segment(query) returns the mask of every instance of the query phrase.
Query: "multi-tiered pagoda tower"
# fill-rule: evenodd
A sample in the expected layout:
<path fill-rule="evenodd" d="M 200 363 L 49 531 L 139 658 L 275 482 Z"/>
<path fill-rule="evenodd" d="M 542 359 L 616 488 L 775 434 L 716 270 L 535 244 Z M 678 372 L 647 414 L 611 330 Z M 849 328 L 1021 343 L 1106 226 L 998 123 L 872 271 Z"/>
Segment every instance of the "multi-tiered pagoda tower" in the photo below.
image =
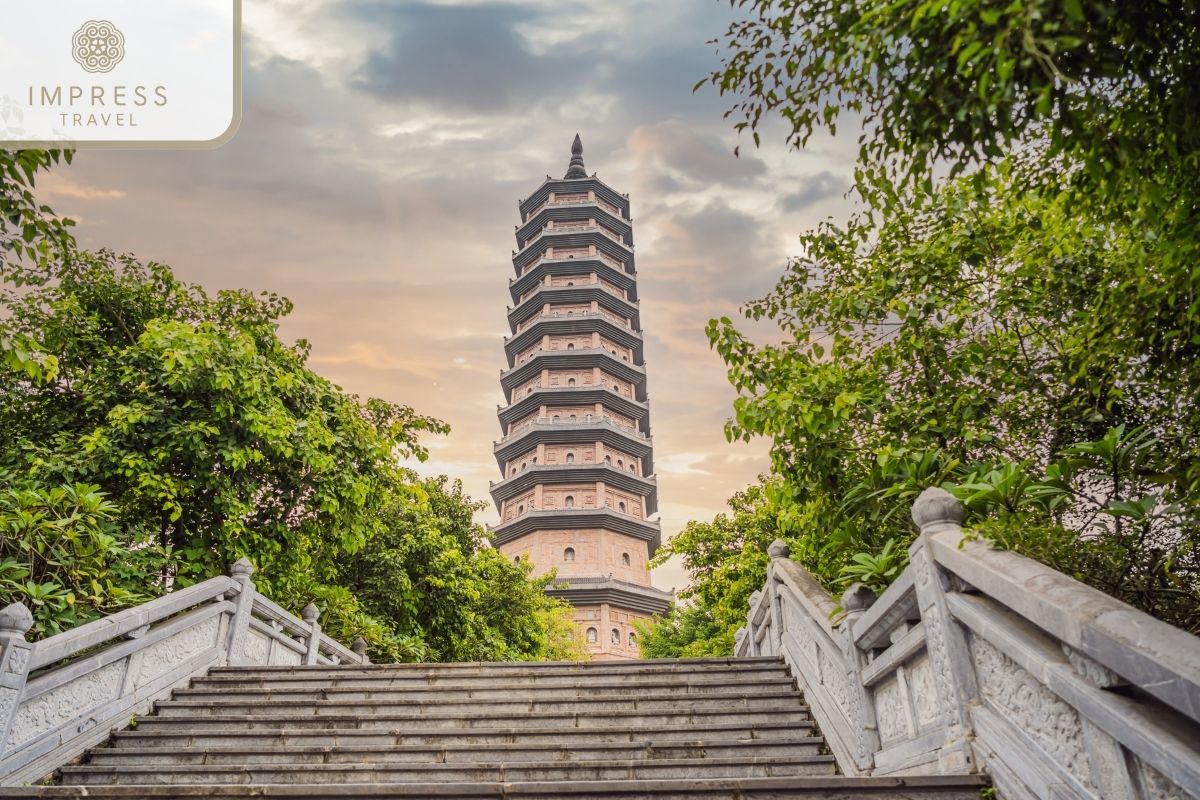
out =
<path fill-rule="evenodd" d="M 504 436 L 494 447 L 503 478 L 490 491 L 502 518 L 493 531 L 496 546 L 511 559 L 528 558 L 537 575 L 554 568 L 558 578 L 550 593 L 568 599 L 595 659 L 635 658 L 639 654 L 632 621 L 667 611 L 671 595 L 651 587 L 647 562 L 660 543 L 660 524 L 648 518 L 658 510 L 628 197 L 585 173 L 580 138 L 575 136 L 568 171 L 562 180 L 548 179 L 519 206 L 521 218 L 513 260 L 517 277 L 509 282 L 514 305 L 507 313 L 513 336 L 504 340 L 508 366 L 500 378 L 508 403 L 498 413 Z"/>

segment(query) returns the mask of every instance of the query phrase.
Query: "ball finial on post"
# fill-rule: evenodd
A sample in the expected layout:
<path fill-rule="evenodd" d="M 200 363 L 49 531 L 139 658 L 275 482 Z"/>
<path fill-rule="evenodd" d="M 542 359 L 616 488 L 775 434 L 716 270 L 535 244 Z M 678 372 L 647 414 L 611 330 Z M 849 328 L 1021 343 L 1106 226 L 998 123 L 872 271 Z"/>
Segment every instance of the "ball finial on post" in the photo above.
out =
<path fill-rule="evenodd" d="M 786 542 L 781 539 L 776 539 L 767 547 L 767 554 L 772 559 L 787 558 L 790 554 L 790 549 Z"/>
<path fill-rule="evenodd" d="M 924 531 L 945 525 L 960 526 L 963 518 L 963 507 L 951 493 L 939 487 L 932 487 L 924 490 L 914 503 L 911 514 L 914 522 L 920 530 Z"/>
<path fill-rule="evenodd" d="M 5 635 L 23 639 L 34 623 L 34 619 L 30 610 L 22 603 L 14 602 L 0 610 L 0 635 Z"/>

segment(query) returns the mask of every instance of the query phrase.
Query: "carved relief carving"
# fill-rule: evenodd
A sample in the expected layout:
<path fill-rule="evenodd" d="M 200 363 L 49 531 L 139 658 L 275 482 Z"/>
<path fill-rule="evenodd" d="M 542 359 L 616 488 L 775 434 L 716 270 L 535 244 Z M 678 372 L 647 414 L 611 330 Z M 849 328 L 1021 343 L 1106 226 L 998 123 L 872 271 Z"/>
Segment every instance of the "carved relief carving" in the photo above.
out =
<path fill-rule="evenodd" d="M 287 646 L 277 645 L 271 655 L 271 665 L 292 666 L 302 664 L 302 658 L 301 654 L 286 647 Z"/>
<path fill-rule="evenodd" d="M 117 697 L 120 690 L 125 661 L 118 661 L 91 672 L 22 704 L 16 714 L 8 747 L 25 742 L 62 724 L 81 716 L 87 710 Z"/>
<path fill-rule="evenodd" d="M 200 652 L 215 645 L 220 621 L 218 617 L 214 616 L 186 630 L 178 632 L 146 649 L 143 653 L 137 685 L 141 686 L 151 681 Z"/>
<path fill-rule="evenodd" d="M 820 648 L 818 652 L 818 660 L 821 674 L 822 684 L 843 711 L 848 713 L 850 705 L 844 672 L 838 664 L 831 659 L 824 649 Z"/>
<path fill-rule="evenodd" d="M 245 642 L 245 654 L 249 664 L 258 665 L 266 665 L 269 645 L 269 640 L 261 634 L 253 630 L 248 632 Z"/>
<path fill-rule="evenodd" d="M 903 705 L 904 701 L 897 679 L 893 677 L 878 685 L 874 691 L 875 708 L 879 733 L 882 742 L 885 746 L 899 740 L 907 737 L 907 732 Z"/>
<path fill-rule="evenodd" d="M 1073 708 L 1039 682 L 1032 674 L 1022 668 L 985 640 L 976 636 L 971 643 L 980 690 L 983 698 L 1035 741 L 1044 751 L 1086 784 L 1090 784 L 1088 753 L 1083 739 L 1082 724 L 1078 714 Z"/>
<path fill-rule="evenodd" d="M 31 654 L 31 650 L 28 646 L 10 645 L 8 652 L 6 671 L 12 674 L 21 674 L 25 672 Z"/>
<path fill-rule="evenodd" d="M 932 710 L 934 714 L 931 723 L 952 723 L 955 715 L 952 711 L 957 702 L 953 692 L 953 678 L 943 626 L 945 623 L 936 604 L 924 610 L 923 615 L 926 638 L 927 657 L 931 667 L 931 679 L 936 699 L 936 706 Z"/>
<path fill-rule="evenodd" d="M 920 656 L 910 661 L 906 666 L 907 677 L 918 729 L 922 731 L 939 726 L 943 720 L 939 697 L 935 683 L 932 664 L 928 656 Z"/>

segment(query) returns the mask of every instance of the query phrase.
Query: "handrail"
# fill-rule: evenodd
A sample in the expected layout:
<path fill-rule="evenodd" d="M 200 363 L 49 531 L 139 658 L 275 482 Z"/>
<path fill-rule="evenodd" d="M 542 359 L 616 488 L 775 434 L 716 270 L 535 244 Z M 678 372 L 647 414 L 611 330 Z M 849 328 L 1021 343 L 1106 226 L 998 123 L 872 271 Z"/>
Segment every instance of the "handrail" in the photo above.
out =
<path fill-rule="evenodd" d="M 44 666 L 70 658 L 78 653 L 110 640 L 127 635 L 179 612 L 228 593 L 237 593 L 241 587 L 228 576 L 219 576 L 177 591 L 143 605 L 123 610 L 35 643 L 29 665 L 31 672 Z"/>
<path fill-rule="evenodd" d="M 780 655 L 788 662 L 844 774 L 868 775 L 989 771 L 999 796 L 1051 799 L 1166 798 L 1200 795 L 1200 638 L 1162 622 L 1045 565 L 1012 552 L 997 550 L 961 531 L 962 508 L 945 490 L 924 491 L 912 510 L 920 534 L 910 549 L 910 564 L 879 598 L 857 583 L 843 593 L 839 608 L 811 574 L 790 560 L 784 543 L 773 543 L 765 587 L 752 595 L 746 627 L 737 632 L 735 650 L 741 656 Z"/>
<path fill-rule="evenodd" d="M 350 650 L 321 632 L 316 606 L 308 605 L 301 620 L 258 592 L 251 581 L 252 567 L 244 558 L 232 566 L 231 575 L 216 577 L 35 643 L 24 639 L 34 620 L 28 608 L 16 602 L 0 611 L 0 787 L 35 781 L 108 736 L 111 730 L 128 724 L 132 715 L 147 712 L 154 702 L 214 666 L 337 663 L 367 663 L 365 642 L 359 639 Z"/>

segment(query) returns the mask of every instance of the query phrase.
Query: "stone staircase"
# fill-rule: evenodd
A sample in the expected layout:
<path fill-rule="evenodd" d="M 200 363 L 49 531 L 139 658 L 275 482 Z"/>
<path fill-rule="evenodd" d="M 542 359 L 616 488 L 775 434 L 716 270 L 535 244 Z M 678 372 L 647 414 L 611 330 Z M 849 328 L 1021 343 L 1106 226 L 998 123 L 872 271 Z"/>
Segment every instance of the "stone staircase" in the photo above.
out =
<path fill-rule="evenodd" d="M 215 667 L 106 742 L 57 772 L 58 785 L 2 789 L 5 797 L 210 798 L 276 797 L 597 798 L 816 798 L 963 799 L 977 797 L 982 784 L 975 776 L 884 778 L 841 777 L 786 666 L 778 657 L 635 662 Z"/>

